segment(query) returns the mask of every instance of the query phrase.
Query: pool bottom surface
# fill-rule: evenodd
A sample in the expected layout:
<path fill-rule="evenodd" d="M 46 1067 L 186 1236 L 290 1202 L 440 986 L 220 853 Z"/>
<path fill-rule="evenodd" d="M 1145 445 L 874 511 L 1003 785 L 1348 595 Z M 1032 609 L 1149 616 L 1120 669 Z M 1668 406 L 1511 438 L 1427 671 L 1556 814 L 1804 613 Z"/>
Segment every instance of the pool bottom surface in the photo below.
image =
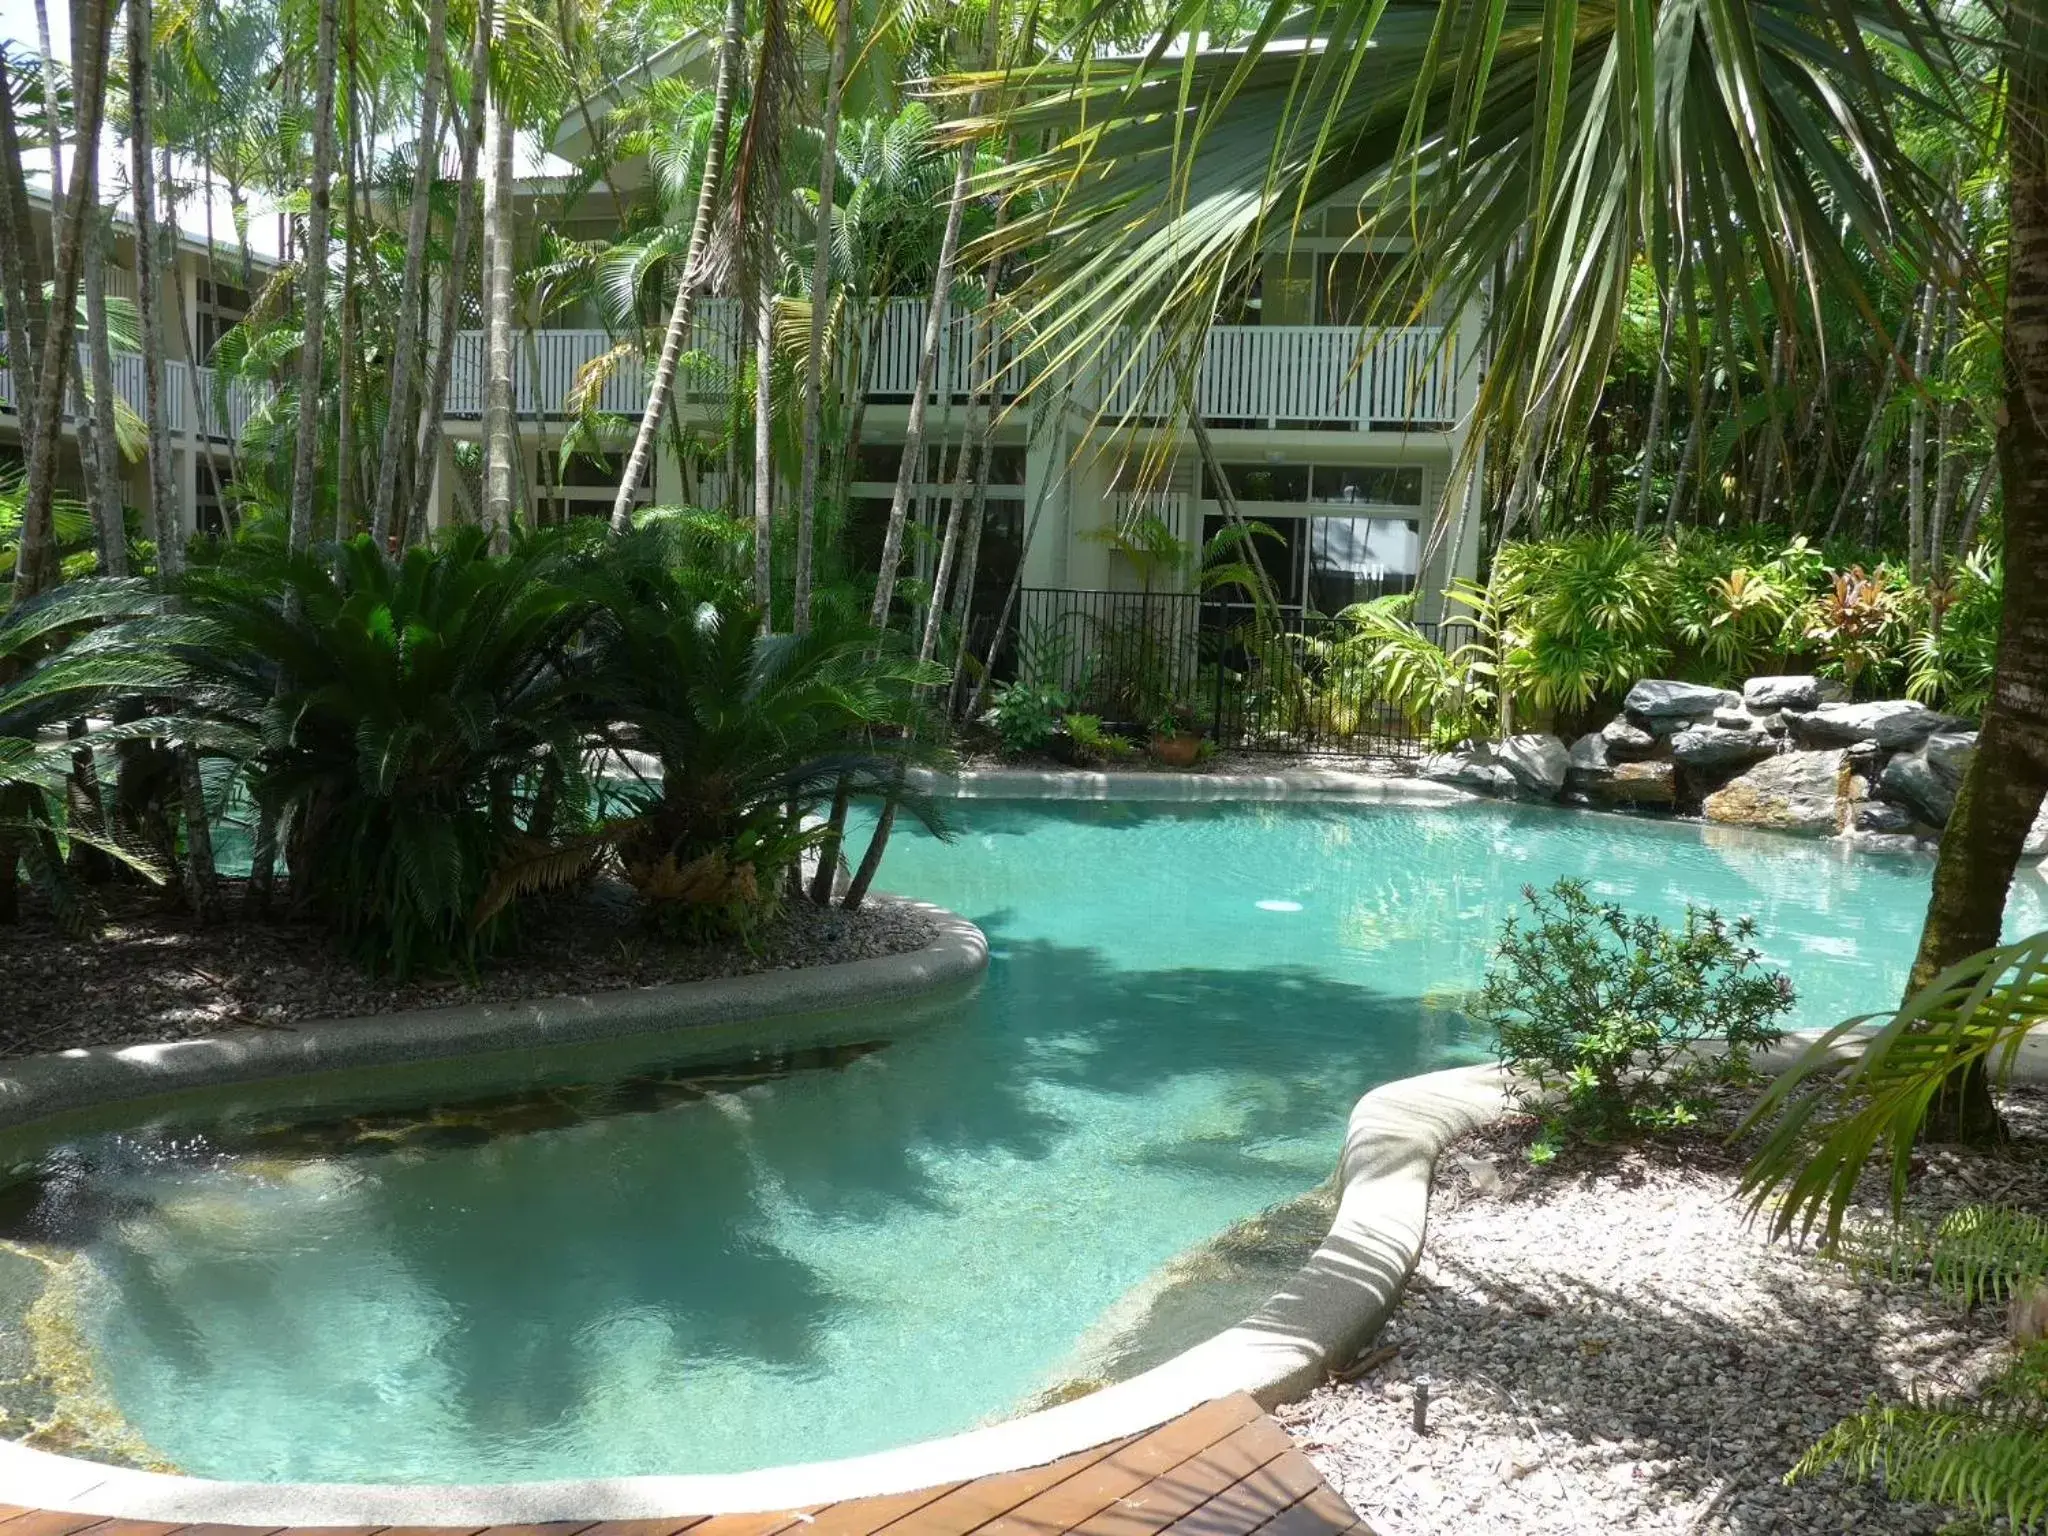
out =
<path fill-rule="evenodd" d="M 1374 1083 L 1484 1055 L 1458 1008 L 1523 885 L 1578 874 L 1600 894 L 1674 918 L 1689 900 L 1757 917 L 1760 944 L 1802 991 L 1797 1023 L 1824 1024 L 1895 997 L 1926 900 L 1926 863 L 1842 858 L 1821 845 L 1505 808 L 960 804 L 955 844 L 898 835 L 885 883 L 970 916 L 991 936 L 991 971 L 977 999 L 899 1039 L 754 1071 L 676 1073 L 417 1116 L 344 1116 L 324 1124 L 167 1127 L 82 1142 L 54 1153 L 31 1224 L 63 1281 L 46 1289 L 41 1337 L 82 1340 L 108 1406 L 160 1460 L 195 1475 L 254 1480 L 473 1482 L 732 1470 L 857 1454 L 973 1427 L 1072 1381 L 1151 1358 L 1118 1331 L 1168 1261 L 1329 1176 L 1350 1105 Z M 2025 888 L 2015 914 L 2037 922 L 2039 894 Z"/>

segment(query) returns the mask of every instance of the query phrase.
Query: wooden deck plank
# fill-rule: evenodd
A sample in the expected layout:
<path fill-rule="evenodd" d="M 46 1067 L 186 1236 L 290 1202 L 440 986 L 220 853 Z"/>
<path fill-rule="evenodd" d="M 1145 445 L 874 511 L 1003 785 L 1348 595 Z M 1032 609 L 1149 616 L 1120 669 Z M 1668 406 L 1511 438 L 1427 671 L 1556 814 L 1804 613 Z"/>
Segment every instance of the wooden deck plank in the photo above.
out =
<path fill-rule="evenodd" d="M 188 1525 L 179 1528 L 182 1536 L 273 1536 L 284 1528 L 264 1526 L 248 1526 L 214 1523 Z"/>
<path fill-rule="evenodd" d="M 708 1516 L 691 1516 L 660 1520 L 607 1521 L 598 1523 L 587 1528 L 582 1536 L 675 1536 L 707 1521 Z"/>
<path fill-rule="evenodd" d="M 928 1506 L 967 1485 L 947 1483 L 905 1493 L 851 1500 L 825 1507 L 799 1521 L 790 1531 L 789 1536 L 868 1536 L 917 1514 Z"/>
<path fill-rule="evenodd" d="M 806 1508 L 754 1513 L 715 1516 L 691 1528 L 693 1536 L 772 1536 L 791 1527 L 806 1524 L 819 1516 L 820 1512 L 837 1506 L 811 1506 Z"/>
<path fill-rule="evenodd" d="M 58 1511 L 30 1510 L 0 1523 L 0 1529 L 12 1536 L 68 1536 L 93 1526 L 106 1523 L 106 1517 Z"/>
<path fill-rule="evenodd" d="M 1090 1536 L 1154 1536 L 1291 1448 L 1283 1431 L 1263 1417 L 1247 1425 L 1134 1492 L 1124 1496 L 1072 1529 Z"/>
<path fill-rule="evenodd" d="M 180 1524 L 121 1519 L 109 1519 L 91 1528 L 94 1536 L 169 1536 L 186 1528 Z M 312 1536 L 312 1533 L 294 1533 L 294 1536 Z"/>
<path fill-rule="evenodd" d="M 1128 1439 L 1111 1442 L 1036 1468 L 982 1478 L 958 1486 L 934 1500 L 879 1529 L 883 1536 L 965 1536 L 1054 1486 L 1091 1467 L 1131 1443 Z M 853 1533 L 831 1532 L 828 1536 L 857 1536 Z"/>
<path fill-rule="evenodd" d="M 1328 1500 L 1309 1495 L 1276 1516 L 1257 1531 L 1256 1536 L 1344 1536 L 1359 1526 L 1358 1518 L 1334 1491 L 1326 1489 Z"/>
<path fill-rule="evenodd" d="M 1247 1536 L 1325 1486 L 1318 1472 L 1298 1450 L 1289 1449 L 1178 1519 L 1163 1536 Z"/>
<path fill-rule="evenodd" d="M 1262 1411 L 1249 1395 L 1216 1399 L 1118 1449 L 1091 1468 L 1060 1483 L 981 1528 L 975 1536 L 1043 1536 L 1070 1531 L 1111 1505 L 1260 1417 Z"/>

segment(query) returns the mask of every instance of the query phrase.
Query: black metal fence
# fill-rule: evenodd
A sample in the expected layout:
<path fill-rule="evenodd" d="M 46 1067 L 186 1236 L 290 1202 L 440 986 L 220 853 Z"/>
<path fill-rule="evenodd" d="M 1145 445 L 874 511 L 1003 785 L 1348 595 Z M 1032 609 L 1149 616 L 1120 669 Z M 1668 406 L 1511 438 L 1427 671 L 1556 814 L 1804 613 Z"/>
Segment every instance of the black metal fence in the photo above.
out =
<path fill-rule="evenodd" d="M 1202 594 L 1027 588 L 1020 591 L 1017 620 L 997 661 L 998 675 L 1057 684 L 1080 710 L 1099 715 L 1107 726 L 1143 736 L 1169 707 L 1193 714 L 1219 746 L 1255 750 L 1397 756 L 1425 751 L 1430 724 L 1394 704 L 1372 659 L 1375 649 L 1342 620 L 1291 609 L 1260 625 L 1249 602 Z M 1433 625 L 1418 625 L 1428 638 L 1437 639 Z"/>

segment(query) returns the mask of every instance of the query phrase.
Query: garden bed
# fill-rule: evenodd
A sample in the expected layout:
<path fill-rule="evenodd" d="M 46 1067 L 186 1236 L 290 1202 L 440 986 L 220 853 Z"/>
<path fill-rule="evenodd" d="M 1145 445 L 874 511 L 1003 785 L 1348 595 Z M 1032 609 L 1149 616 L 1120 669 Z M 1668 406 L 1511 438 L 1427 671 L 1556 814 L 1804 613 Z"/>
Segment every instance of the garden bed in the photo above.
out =
<path fill-rule="evenodd" d="M 1425 1249 L 1401 1306 L 1351 1382 L 1334 1381 L 1278 1414 L 1320 1469 L 1371 1524 L 1407 1536 L 1597 1532 L 1746 1533 L 1813 1532 L 1934 1533 L 1953 1517 L 1929 1506 L 1896 1504 L 1831 1472 L 1788 1487 L 1782 1478 L 1820 1433 L 1873 1398 L 1969 1389 L 2006 1355 L 2004 1308 L 1965 1312 L 1915 1283 L 1864 1279 L 1763 1236 L 1736 1195 L 1741 1155 L 1714 1138 L 1566 1153 L 1548 1167 L 1531 1168 L 1523 1154 L 1535 1127 L 1515 1118 L 1455 1143 L 1440 1160 Z M 1912 1199 L 1924 1216 L 1990 1199 L 2038 1210 L 2048 1201 L 2048 1093 L 2017 1089 L 2005 1106 L 2017 1138 L 2009 1153 L 1987 1157 L 1934 1148 L 1926 1157 Z M 1416 1381 L 1428 1379 L 1428 1434 L 1412 1429 Z"/>
<path fill-rule="evenodd" d="M 373 1015 L 475 1002 L 504 1002 L 704 980 L 853 961 L 918 950 L 932 939 L 934 922 L 925 912 L 880 902 L 851 913 L 795 903 L 759 933 L 751 947 L 738 941 L 689 943 L 660 939 L 642 926 L 623 887 L 600 885 L 587 893 L 533 904 L 517 944 L 475 976 L 376 980 L 336 951 L 317 926 L 290 920 L 255 921 L 240 915 L 240 884 L 227 883 L 225 919 L 202 928 L 151 889 L 115 886 L 100 893 L 104 920 L 97 936 L 74 940 L 57 931 L 36 899 L 25 899 L 22 923 L 0 931 L 9 974 L 7 1007 L 0 1011 L 0 1058 L 100 1045 L 187 1039 L 237 1028 L 286 1026 L 309 1020 Z"/>

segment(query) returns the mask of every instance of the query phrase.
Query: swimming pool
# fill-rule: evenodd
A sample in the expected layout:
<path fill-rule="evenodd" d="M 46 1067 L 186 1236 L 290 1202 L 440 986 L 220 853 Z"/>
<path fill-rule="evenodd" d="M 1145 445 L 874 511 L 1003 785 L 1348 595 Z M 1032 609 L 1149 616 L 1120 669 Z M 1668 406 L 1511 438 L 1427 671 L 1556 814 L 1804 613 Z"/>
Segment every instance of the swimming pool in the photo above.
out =
<path fill-rule="evenodd" d="M 424 1137 L 369 1116 L 337 1144 L 313 1135 L 242 1139 L 205 1128 L 91 1139 L 61 1152 L 36 1216 L 68 1245 L 65 1306 L 110 1406 L 157 1457 L 191 1474 L 270 1480 L 480 1481 L 729 1470 L 858 1453 L 962 1429 L 1129 1355 L 1116 1332 L 1161 1267 L 1232 1225 L 1327 1178 L 1350 1104 L 1375 1082 L 1484 1055 L 1457 1007 L 1522 886 L 1574 873 L 1623 903 L 1676 917 L 1689 899 L 1758 918 L 1761 945 L 1801 989 L 1798 1023 L 1823 1024 L 1897 996 L 1926 899 L 1927 863 L 1862 857 L 1791 839 L 1511 807 L 968 803 L 951 806 L 955 843 L 899 835 L 884 883 L 970 916 L 990 934 L 991 970 L 976 999 L 878 1049 L 841 1049 L 737 1074 L 637 1080 L 564 1108 L 560 1097 L 441 1117 Z M 2029 874 L 2015 894 L 2015 924 L 2041 926 L 2044 888 Z"/>

